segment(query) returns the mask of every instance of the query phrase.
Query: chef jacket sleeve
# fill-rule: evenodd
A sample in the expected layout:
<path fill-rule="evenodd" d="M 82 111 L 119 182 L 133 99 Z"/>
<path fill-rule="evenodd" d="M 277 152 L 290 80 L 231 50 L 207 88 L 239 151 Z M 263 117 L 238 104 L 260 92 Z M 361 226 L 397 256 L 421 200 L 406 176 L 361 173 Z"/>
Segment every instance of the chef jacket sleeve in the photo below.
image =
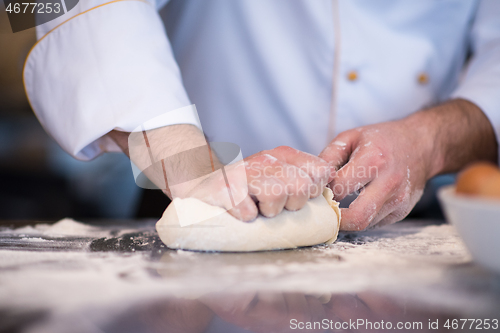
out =
<path fill-rule="evenodd" d="M 500 1 L 494 0 L 484 0 L 479 3 L 475 19 L 471 28 L 471 42 L 472 56 L 465 72 L 462 80 L 457 88 L 452 94 L 451 98 L 462 98 L 470 101 L 476 104 L 486 115 L 490 121 L 494 129 L 496 137 L 498 143 L 500 143 Z"/>
<path fill-rule="evenodd" d="M 23 72 L 26 92 L 32 108 L 46 131 L 70 154 L 81 160 L 90 160 L 106 151 L 119 151 L 118 147 L 106 134 L 112 130 L 131 132 L 142 124 L 146 124 L 146 130 L 173 124 L 192 124 L 201 128 L 194 107 L 189 108 L 190 102 L 182 83 L 181 75 L 175 60 L 155 1 L 127 0 L 110 1 L 104 0 L 82 0 L 76 7 L 59 18 L 36 28 L 38 41 L 28 55 Z M 170 117 L 160 116 L 182 107 L 183 112 L 173 112 Z"/>

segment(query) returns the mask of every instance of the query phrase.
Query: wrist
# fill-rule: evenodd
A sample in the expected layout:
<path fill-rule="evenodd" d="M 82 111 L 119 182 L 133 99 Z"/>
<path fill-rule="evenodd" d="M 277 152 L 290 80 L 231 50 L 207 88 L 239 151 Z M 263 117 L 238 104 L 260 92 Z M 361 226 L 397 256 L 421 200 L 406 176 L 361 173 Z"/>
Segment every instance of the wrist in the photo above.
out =
<path fill-rule="evenodd" d="M 445 162 L 445 156 L 442 148 L 444 144 L 440 142 L 439 130 L 441 126 L 441 119 L 437 119 L 431 112 L 418 111 L 401 120 L 407 133 L 412 133 L 414 145 L 413 153 L 417 155 L 416 160 L 424 164 L 423 165 L 426 181 L 441 173 L 444 168 Z"/>
<path fill-rule="evenodd" d="M 423 157 L 427 164 L 428 170 L 427 175 L 429 179 L 439 174 L 456 172 L 471 162 L 482 160 L 497 163 L 498 146 L 493 128 L 489 120 L 480 108 L 473 103 L 462 99 L 454 99 L 430 108 L 416 112 L 402 120 L 409 126 L 408 130 L 419 134 L 424 152 Z"/>
<path fill-rule="evenodd" d="M 170 185 L 175 185 L 191 178 L 199 174 L 205 174 L 212 170 L 208 156 L 207 143 L 203 134 L 196 126 L 185 124 L 167 126 L 147 131 L 129 133 L 125 132 L 113 131 L 108 134 L 137 167 L 145 174 L 150 181 L 172 198 Z"/>

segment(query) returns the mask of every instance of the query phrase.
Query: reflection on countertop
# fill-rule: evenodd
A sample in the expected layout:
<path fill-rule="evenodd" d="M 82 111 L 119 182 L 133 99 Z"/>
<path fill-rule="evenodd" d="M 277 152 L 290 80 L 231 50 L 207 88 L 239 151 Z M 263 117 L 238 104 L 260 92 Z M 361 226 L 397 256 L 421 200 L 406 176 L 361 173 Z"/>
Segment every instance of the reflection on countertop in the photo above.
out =
<path fill-rule="evenodd" d="M 92 221 L 81 223 L 66 219 L 54 224 L 43 224 L 28 220 L 25 224 L 2 222 L 0 226 L 0 332 L 275 332 L 304 331 L 319 332 L 387 330 L 400 328 L 404 331 L 437 331 L 430 325 L 444 331 L 446 322 L 461 318 L 500 319 L 500 278 L 473 263 L 453 227 L 438 221 L 432 223 L 413 220 L 366 232 L 341 234 L 337 242 L 329 246 L 318 246 L 293 250 L 250 253 L 206 253 L 167 249 L 158 238 L 152 220 L 136 221 Z M 468 331 L 470 320 L 461 331 Z"/>

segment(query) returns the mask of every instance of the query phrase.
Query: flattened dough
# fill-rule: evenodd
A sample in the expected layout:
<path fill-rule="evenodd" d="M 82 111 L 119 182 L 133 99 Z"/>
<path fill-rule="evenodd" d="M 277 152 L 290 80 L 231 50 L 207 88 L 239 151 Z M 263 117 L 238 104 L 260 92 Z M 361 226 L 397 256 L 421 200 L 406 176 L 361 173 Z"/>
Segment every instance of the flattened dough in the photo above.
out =
<path fill-rule="evenodd" d="M 238 220 L 223 209 L 219 207 L 212 206 L 194 198 L 174 199 L 175 204 L 170 204 L 165 211 L 161 219 L 156 223 L 156 228 L 161 239 L 169 248 L 205 251 L 242 252 L 287 249 L 326 243 L 331 243 L 336 240 L 340 224 L 340 212 L 337 202 L 333 201 L 333 195 L 330 189 L 325 188 L 322 196 L 309 200 L 301 210 L 293 212 L 285 210 L 272 219 L 260 216 L 255 220 L 247 223 Z M 176 208 L 201 216 L 215 216 L 204 221 L 189 226 L 181 226 L 177 217 Z M 218 210 L 221 214 L 215 214 Z"/>

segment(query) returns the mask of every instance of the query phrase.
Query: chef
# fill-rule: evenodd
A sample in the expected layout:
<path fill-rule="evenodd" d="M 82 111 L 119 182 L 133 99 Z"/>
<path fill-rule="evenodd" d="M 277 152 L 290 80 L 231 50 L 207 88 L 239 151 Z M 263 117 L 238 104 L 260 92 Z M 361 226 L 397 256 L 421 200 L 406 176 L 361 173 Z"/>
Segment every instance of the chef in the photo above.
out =
<path fill-rule="evenodd" d="M 25 86 L 32 107 L 44 127 L 66 151 L 81 160 L 90 160 L 106 152 L 129 151 L 127 138 L 138 126 L 149 133 L 159 155 L 168 156 L 205 144 L 205 136 L 211 141 L 236 143 L 247 158 L 247 173 L 263 177 L 257 185 L 248 187 L 248 196 L 229 212 L 242 220 L 251 221 L 259 212 L 266 216 L 274 216 L 284 209 L 297 210 L 311 197 L 319 195 L 318 191 L 303 192 L 297 184 L 320 188 L 328 183 L 338 201 L 356 191 L 362 194 L 343 212 L 341 229 L 362 230 L 368 227 L 396 222 L 404 218 L 420 198 L 426 182 L 435 175 L 456 171 L 473 160 L 489 160 L 497 163 L 500 123 L 500 2 L 495 0 L 404 1 L 396 0 L 115 0 L 81 0 L 76 7 L 57 19 L 37 27 L 38 41 L 28 56 L 24 71 Z M 195 195 L 207 202 L 221 205 L 213 189 Z M 265 186 L 279 184 L 290 190 L 265 193 Z M 296 171 L 293 176 L 276 172 L 279 168 Z"/>

